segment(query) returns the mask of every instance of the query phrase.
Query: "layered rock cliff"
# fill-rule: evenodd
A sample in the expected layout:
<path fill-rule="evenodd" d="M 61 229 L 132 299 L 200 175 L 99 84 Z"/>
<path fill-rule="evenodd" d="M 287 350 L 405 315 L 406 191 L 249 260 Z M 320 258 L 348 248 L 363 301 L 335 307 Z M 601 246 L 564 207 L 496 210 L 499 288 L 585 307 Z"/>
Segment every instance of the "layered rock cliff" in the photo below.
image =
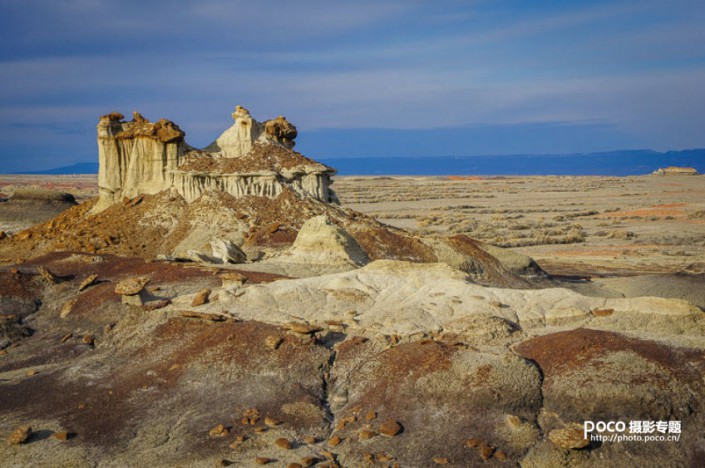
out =
<path fill-rule="evenodd" d="M 255 120 L 245 108 L 237 106 L 233 116 L 235 123 L 207 147 L 201 150 L 189 146 L 185 141 L 185 133 L 174 123 L 163 118 L 154 124 L 135 112 L 132 121 L 124 121 L 123 114 L 113 113 L 101 117 L 97 127 L 99 155 L 99 200 L 92 212 L 98 212 L 123 199 L 175 189 L 189 204 L 208 191 L 224 192 L 236 197 L 251 195 L 272 198 L 277 197 L 287 188 L 325 202 L 336 199 L 330 189 L 330 177 L 335 171 L 292 150 L 298 129 L 282 116 L 261 123 Z"/>

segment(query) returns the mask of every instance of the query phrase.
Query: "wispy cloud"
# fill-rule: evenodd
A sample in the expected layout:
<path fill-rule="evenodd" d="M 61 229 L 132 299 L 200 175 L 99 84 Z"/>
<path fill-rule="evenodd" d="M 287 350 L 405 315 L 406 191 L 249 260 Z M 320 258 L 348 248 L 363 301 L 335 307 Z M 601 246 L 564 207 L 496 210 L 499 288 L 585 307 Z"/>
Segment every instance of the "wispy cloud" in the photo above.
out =
<path fill-rule="evenodd" d="M 49 0 L 6 0 L 0 4 L 0 140 L 20 144 L 36 124 L 34 147 L 42 141 L 50 152 L 55 138 L 70 144 L 66 125 L 92 132 L 99 114 L 115 110 L 127 113 L 138 109 L 150 118 L 169 117 L 181 125 L 192 143 L 205 146 L 231 121 L 229 114 L 234 104 L 248 105 L 258 119 L 285 114 L 304 131 L 324 128 L 383 128 L 416 129 L 482 125 L 531 125 L 543 122 L 601 122 L 657 149 L 705 145 L 698 123 L 705 119 L 705 50 L 697 46 L 705 42 L 705 5 L 687 0 L 629 0 L 576 2 L 487 0 L 434 2 L 419 0 L 336 2 L 319 0 L 254 2 L 242 0 L 167 1 Z M 497 152 L 501 152 L 503 141 L 497 141 Z"/>

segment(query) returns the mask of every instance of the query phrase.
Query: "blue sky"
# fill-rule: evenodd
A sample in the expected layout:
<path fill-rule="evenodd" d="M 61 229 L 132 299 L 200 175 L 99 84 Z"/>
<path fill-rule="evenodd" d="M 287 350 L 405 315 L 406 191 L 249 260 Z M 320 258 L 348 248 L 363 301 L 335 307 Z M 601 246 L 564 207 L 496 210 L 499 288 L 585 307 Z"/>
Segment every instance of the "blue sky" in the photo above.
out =
<path fill-rule="evenodd" d="M 314 158 L 396 155 L 400 156 L 587 152 L 629 148 L 678 149 L 705 147 L 705 3 L 699 0 L 614 0 L 610 1 L 530 0 L 342 1 L 142 0 L 1 0 L 0 5 L 0 172 L 49 168 L 96 159 L 95 128 L 98 116 L 115 110 L 129 116 L 134 109 L 153 120 L 166 117 L 180 125 L 192 146 L 205 146 L 232 123 L 230 114 L 237 103 L 246 106 L 259 121 L 283 114 L 299 127 L 298 150 Z"/>

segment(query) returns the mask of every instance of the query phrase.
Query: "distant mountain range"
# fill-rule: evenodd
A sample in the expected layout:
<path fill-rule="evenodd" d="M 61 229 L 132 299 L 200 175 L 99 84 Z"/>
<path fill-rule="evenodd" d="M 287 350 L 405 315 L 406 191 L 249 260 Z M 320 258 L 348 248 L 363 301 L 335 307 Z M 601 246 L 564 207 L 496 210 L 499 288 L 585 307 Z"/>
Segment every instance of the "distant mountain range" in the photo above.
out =
<path fill-rule="evenodd" d="M 339 175 L 592 175 L 617 176 L 649 174 L 660 167 L 673 166 L 684 166 L 693 167 L 701 173 L 705 173 L 705 149 L 694 149 L 690 150 L 661 152 L 647 150 L 631 150 L 581 154 L 539 155 L 452 156 L 411 157 L 320 158 L 320 161 L 337 169 Z M 44 171 L 23 172 L 25 174 L 65 175 L 70 174 L 94 174 L 98 172 L 98 163 L 86 162 Z"/>

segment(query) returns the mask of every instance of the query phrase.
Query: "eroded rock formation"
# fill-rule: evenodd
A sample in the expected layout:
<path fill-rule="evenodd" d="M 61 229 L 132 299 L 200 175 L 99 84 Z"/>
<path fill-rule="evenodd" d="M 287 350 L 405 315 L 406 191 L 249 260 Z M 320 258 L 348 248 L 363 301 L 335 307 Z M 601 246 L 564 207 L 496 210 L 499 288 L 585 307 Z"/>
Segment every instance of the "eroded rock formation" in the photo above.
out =
<path fill-rule="evenodd" d="M 132 121 L 125 121 L 121 113 L 112 113 L 101 117 L 97 127 L 99 154 L 99 201 L 93 211 L 98 212 L 123 199 L 174 189 L 189 203 L 197 199 L 206 191 L 224 192 L 237 197 L 251 195 L 275 198 L 287 187 L 327 203 L 334 197 L 330 189 L 330 177 L 335 171 L 292 150 L 298 129 L 283 116 L 261 123 L 255 120 L 245 108 L 238 106 L 232 115 L 236 122 L 210 145 L 202 150 L 195 149 L 185 142 L 185 133 L 174 123 L 165 119 L 152 123 L 135 111 Z"/>
<path fill-rule="evenodd" d="M 667 166 L 669 167 L 660 168 L 653 172 L 654 175 L 699 175 L 698 171 L 695 168 L 691 167 Z"/>

